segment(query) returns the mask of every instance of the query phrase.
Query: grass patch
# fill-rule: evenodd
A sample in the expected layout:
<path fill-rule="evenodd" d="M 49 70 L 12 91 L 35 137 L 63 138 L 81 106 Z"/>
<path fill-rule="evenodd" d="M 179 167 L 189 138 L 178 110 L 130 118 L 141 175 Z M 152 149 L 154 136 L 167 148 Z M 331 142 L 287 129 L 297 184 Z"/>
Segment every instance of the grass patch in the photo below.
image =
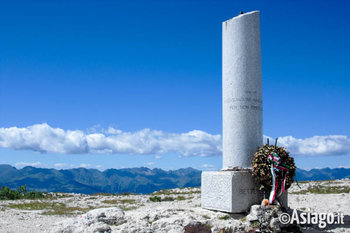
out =
<path fill-rule="evenodd" d="M 153 202 L 157 202 L 168 201 L 172 201 L 176 200 L 172 197 L 166 197 L 162 198 L 158 196 L 152 196 L 154 197 L 150 197 L 149 200 Z"/>
<path fill-rule="evenodd" d="M 203 215 L 201 216 L 205 219 L 209 219 L 211 218 L 207 215 Z"/>
<path fill-rule="evenodd" d="M 257 221 L 253 221 L 252 224 L 253 229 L 254 228 L 259 227 L 260 224 L 259 221 L 255 220 Z"/>
<path fill-rule="evenodd" d="M 94 208 L 90 207 L 88 208 L 74 207 L 68 207 L 63 203 L 59 203 L 39 202 L 29 202 L 31 203 L 12 204 L 7 207 L 24 210 L 48 210 L 42 213 L 44 215 L 72 215 L 77 214 L 84 213 Z"/>
<path fill-rule="evenodd" d="M 129 195 L 138 195 L 140 194 L 129 192 L 123 192 L 117 195 L 121 195 L 124 196 Z"/>
<path fill-rule="evenodd" d="M 176 200 L 183 201 L 181 200 L 185 200 L 187 199 L 183 196 L 180 196 L 176 197 Z"/>
<path fill-rule="evenodd" d="M 191 199 L 194 197 L 189 197 L 187 198 L 183 196 L 171 197 L 167 196 L 163 198 L 162 198 L 158 196 L 153 196 L 149 198 L 150 201 L 155 202 L 169 201 L 173 201 L 178 200 L 176 201 L 181 201 L 189 199 Z"/>
<path fill-rule="evenodd" d="M 167 195 L 178 194 L 174 192 L 169 191 L 171 190 L 162 189 L 164 190 L 157 191 L 151 194 L 152 195 L 156 196 L 157 195 Z"/>
<path fill-rule="evenodd" d="M 226 220 L 230 219 L 230 216 L 228 215 L 224 215 L 226 216 L 220 216 L 219 219 L 222 220 Z"/>
<path fill-rule="evenodd" d="M 41 210 L 51 208 L 54 203 L 42 202 L 30 202 L 30 203 L 12 204 L 11 203 L 8 207 L 16 209 L 27 210 Z"/>
<path fill-rule="evenodd" d="M 42 215 L 75 215 L 85 213 L 95 208 L 90 206 L 88 208 L 74 207 L 67 207 L 62 203 L 60 203 L 64 205 L 57 206 L 59 205 L 52 206 L 54 207 L 51 210 L 43 212 Z"/>
<path fill-rule="evenodd" d="M 181 200 L 186 200 L 193 199 L 193 197 L 191 196 L 189 197 L 180 196 L 176 197 L 176 200 L 183 201 Z"/>
<path fill-rule="evenodd" d="M 162 198 L 161 200 L 161 197 L 157 196 L 152 196 L 154 197 L 150 197 L 149 200 L 152 202 L 161 202 Z"/>
<path fill-rule="evenodd" d="M 349 193 L 350 191 L 350 187 L 344 186 L 324 186 L 321 185 L 317 186 L 312 186 L 305 190 L 303 190 L 295 192 L 291 192 L 291 194 L 306 194 L 310 193 L 315 194 L 332 194 Z"/>
<path fill-rule="evenodd" d="M 124 199 L 120 200 L 115 199 L 111 200 L 106 200 L 102 201 L 102 203 L 116 205 L 124 211 L 126 211 L 133 210 L 138 208 L 138 206 L 125 206 L 125 204 L 135 204 L 136 202 L 136 200 L 132 199 Z"/>
<path fill-rule="evenodd" d="M 118 201 L 121 203 L 124 204 L 135 204 L 136 202 L 136 200 L 134 199 L 123 199 Z"/>
<path fill-rule="evenodd" d="M 165 197 L 160 199 L 162 200 L 160 201 L 172 201 L 176 200 L 172 197 Z"/>
<path fill-rule="evenodd" d="M 152 195 L 179 195 L 192 194 L 201 193 L 201 191 L 200 190 L 196 191 L 182 192 L 175 192 L 171 190 L 168 190 L 165 189 L 158 191 L 151 194 Z"/>
<path fill-rule="evenodd" d="M 110 200 L 103 200 L 102 203 L 109 204 L 135 204 L 136 202 L 136 200 L 134 199 L 122 199 L 120 200 L 114 199 Z"/>
<path fill-rule="evenodd" d="M 136 209 L 139 207 L 133 206 L 134 207 L 129 207 L 119 206 L 123 211 L 127 211 Z"/>
<path fill-rule="evenodd" d="M 92 196 L 111 196 L 114 194 L 106 193 L 96 193 L 92 194 Z"/>
<path fill-rule="evenodd" d="M 109 204 L 116 204 L 119 202 L 115 199 L 111 200 L 103 200 L 102 203 Z"/>

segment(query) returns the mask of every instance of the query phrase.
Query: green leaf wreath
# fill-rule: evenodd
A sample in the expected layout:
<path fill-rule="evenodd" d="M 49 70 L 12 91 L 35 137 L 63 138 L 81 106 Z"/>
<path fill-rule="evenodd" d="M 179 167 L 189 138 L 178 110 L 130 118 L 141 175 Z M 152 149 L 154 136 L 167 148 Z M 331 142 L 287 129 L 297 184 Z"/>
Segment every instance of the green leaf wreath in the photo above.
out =
<path fill-rule="evenodd" d="M 283 191 L 288 189 L 294 181 L 295 172 L 296 168 L 293 158 L 289 156 L 289 152 L 287 152 L 285 148 L 276 145 L 278 140 L 276 138 L 276 144 L 272 145 L 266 144 L 259 148 L 255 154 L 253 158 L 252 165 L 253 169 L 252 174 L 256 181 L 260 184 L 262 189 L 266 192 L 273 192 L 272 188 L 275 188 L 276 188 L 275 193 Z M 270 203 L 272 203 L 275 197 L 273 197 Z M 275 183 L 280 185 L 275 187 Z"/>

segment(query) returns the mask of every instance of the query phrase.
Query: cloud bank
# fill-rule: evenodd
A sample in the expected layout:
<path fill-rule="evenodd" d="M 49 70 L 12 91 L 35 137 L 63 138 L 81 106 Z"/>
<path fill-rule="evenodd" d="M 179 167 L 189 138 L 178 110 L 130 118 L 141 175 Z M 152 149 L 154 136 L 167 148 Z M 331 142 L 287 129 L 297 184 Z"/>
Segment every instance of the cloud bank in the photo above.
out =
<path fill-rule="evenodd" d="M 341 155 L 350 154 L 350 140 L 347 136 L 341 135 L 331 135 L 327 136 L 316 136 L 308 138 L 302 139 L 298 139 L 291 136 L 282 137 L 278 139 L 279 143 L 286 147 L 290 151 L 295 154 L 304 155 Z"/>
<path fill-rule="evenodd" d="M 36 167 L 40 167 L 43 165 L 39 162 L 17 162 L 16 164 L 15 162 L 15 167 L 20 168 L 22 168 L 28 166 Z"/>
<path fill-rule="evenodd" d="M 43 153 L 74 154 L 100 153 L 107 154 L 137 154 L 141 155 L 145 154 L 154 155 L 173 153 L 180 154 L 186 156 L 213 156 L 221 154 L 221 135 L 212 135 L 199 130 L 195 130 L 185 133 L 178 134 L 172 133 L 167 133 L 157 130 L 145 129 L 134 132 L 125 132 L 116 129 L 110 128 L 101 132 L 88 134 L 80 130 L 65 130 L 58 128 L 52 128 L 47 123 L 33 125 L 25 128 L 12 127 L 8 128 L 0 128 L 0 147 L 18 150 L 30 150 Z"/>
<path fill-rule="evenodd" d="M 124 132 L 118 129 L 111 128 L 97 132 L 89 133 L 79 130 L 65 130 L 58 128 L 52 128 L 48 124 L 44 123 L 22 128 L 15 127 L 5 128 L 0 128 L 0 147 L 18 150 L 29 150 L 44 153 L 71 154 L 115 154 L 158 155 L 170 153 L 175 153 L 184 156 L 216 156 L 222 154 L 222 140 L 221 135 L 213 135 L 200 130 L 195 130 L 185 133 L 168 133 L 158 130 L 144 129 L 134 132 Z M 285 146 L 294 155 L 335 155 L 350 154 L 350 140 L 347 136 L 339 135 L 331 135 L 327 136 L 318 136 L 302 139 L 298 139 L 291 136 L 279 137 L 279 145 Z"/>

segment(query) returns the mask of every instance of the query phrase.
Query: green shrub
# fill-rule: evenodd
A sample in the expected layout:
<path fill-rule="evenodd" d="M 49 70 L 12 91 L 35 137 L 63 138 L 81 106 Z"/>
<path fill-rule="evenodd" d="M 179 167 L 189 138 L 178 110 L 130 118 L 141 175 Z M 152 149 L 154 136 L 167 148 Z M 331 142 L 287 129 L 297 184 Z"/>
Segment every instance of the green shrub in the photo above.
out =
<path fill-rule="evenodd" d="M 154 197 L 150 197 L 149 200 L 153 202 L 161 202 L 162 201 L 161 197 L 157 196 L 152 196 Z"/>
<path fill-rule="evenodd" d="M 228 215 L 223 215 L 225 216 L 220 216 L 219 219 L 222 220 L 226 220 L 230 219 L 230 216 Z"/>
<path fill-rule="evenodd" d="M 0 190 L 0 200 L 7 200 L 26 199 L 32 199 L 43 198 L 44 196 L 44 194 L 40 192 L 32 191 L 27 191 L 26 185 L 20 187 L 15 190 L 9 188 L 5 186 L 2 186 Z"/>

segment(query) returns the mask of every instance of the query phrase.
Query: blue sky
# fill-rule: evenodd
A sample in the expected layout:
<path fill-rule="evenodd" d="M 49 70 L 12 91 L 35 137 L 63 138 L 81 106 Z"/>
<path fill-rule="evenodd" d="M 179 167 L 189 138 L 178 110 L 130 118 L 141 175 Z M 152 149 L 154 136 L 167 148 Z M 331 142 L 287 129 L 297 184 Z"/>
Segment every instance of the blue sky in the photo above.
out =
<path fill-rule="evenodd" d="M 281 137 L 280 142 L 290 148 L 298 166 L 302 168 L 350 166 L 350 91 L 350 30 L 350 1 L 34 1 L 0 1 L 0 162 L 20 167 L 29 164 L 37 166 L 63 168 L 84 166 L 98 169 L 145 166 L 172 169 L 191 166 L 200 169 L 221 169 L 220 136 L 222 131 L 221 94 L 221 23 L 243 11 L 261 10 L 264 136 Z"/>

